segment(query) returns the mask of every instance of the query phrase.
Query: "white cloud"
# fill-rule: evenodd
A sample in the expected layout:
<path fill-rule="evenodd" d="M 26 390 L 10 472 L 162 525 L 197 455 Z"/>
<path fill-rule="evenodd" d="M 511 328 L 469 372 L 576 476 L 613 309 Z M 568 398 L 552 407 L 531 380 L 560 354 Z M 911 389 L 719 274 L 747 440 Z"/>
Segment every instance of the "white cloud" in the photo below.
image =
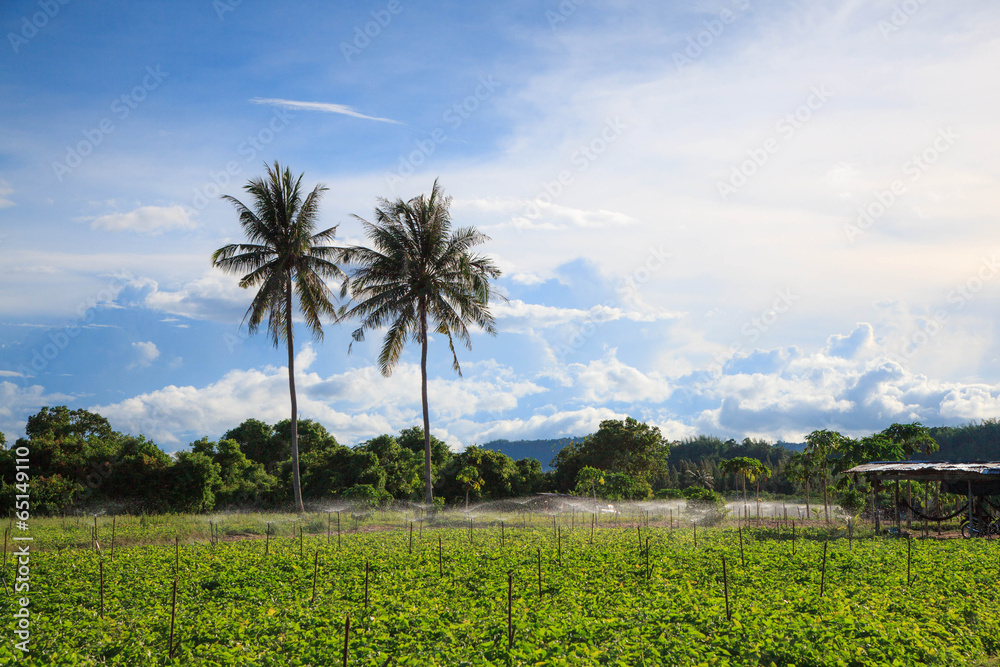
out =
<path fill-rule="evenodd" d="M 218 436 L 251 416 L 273 423 L 288 418 L 289 406 L 287 368 L 268 367 L 263 369 L 231 371 L 218 381 L 200 388 L 169 386 L 116 403 L 92 408 L 109 419 L 117 428 L 134 433 L 142 433 L 166 445 L 182 444 L 181 437 Z M 342 442 L 349 444 L 417 424 L 421 418 L 419 366 L 401 363 L 391 378 L 384 378 L 372 366 L 323 377 L 305 370 L 317 357 L 311 346 L 306 346 L 296 359 L 302 371 L 295 374 L 300 417 L 314 419 L 322 423 Z M 514 409 L 521 398 L 543 391 L 539 385 L 515 377 L 510 370 L 488 362 L 465 363 L 465 378 L 430 379 L 432 422 L 437 429 L 456 419 Z"/>
<path fill-rule="evenodd" d="M 146 279 L 135 282 L 134 287 L 142 292 L 142 305 L 164 313 L 195 319 L 221 321 L 236 324 L 241 323 L 253 297 L 253 292 L 239 287 L 237 279 L 218 270 L 209 270 L 200 277 L 189 280 L 171 289 L 163 289 L 157 281 Z"/>
<path fill-rule="evenodd" d="M 139 369 L 148 367 L 161 355 L 155 343 L 148 341 L 146 342 L 135 342 L 131 344 L 135 355 L 134 361 L 127 367 L 130 369 Z"/>
<path fill-rule="evenodd" d="M 24 436 L 24 428 L 27 422 L 27 416 L 35 413 L 43 407 L 64 404 L 72 401 L 74 397 L 59 393 L 46 393 L 44 388 L 40 385 L 19 385 L 9 381 L 0 381 L 0 429 L 4 434 L 9 446 L 19 437 Z"/>
<path fill-rule="evenodd" d="M 251 103 L 268 105 L 291 109 L 312 111 L 339 114 L 362 119 L 394 124 L 403 124 L 398 121 L 392 119 L 369 116 L 361 113 L 348 106 L 331 103 L 310 102 L 268 98 L 251 98 Z"/>
<path fill-rule="evenodd" d="M 595 431 L 603 420 L 630 416 L 660 426 L 666 436 L 678 439 L 700 433 L 729 437 L 751 436 L 797 442 L 814 429 L 831 428 L 855 437 L 881 430 L 894 422 L 920 421 L 928 425 L 953 424 L 995 416 L 1000 409 L 1000 385 L 938 381 L 913 373 L 886 358 L 881 350 L 867 358 L 835 356 L 822 348 L 810 353 L 778 348 L 741 355 L 723 366 L 723 372 L 670 375 L 623 362 L 613 348 L 600 359 L 524 374 L 493 360 L 465 363 L 465 378 L 432 376 L 429 381 L 432 429 L 454 448 L 492 440 L 586 435 Z M 169 386 L 116 403 L 90 408 L 108 417 L 117 429 L 148 435 L 167 447 L 176 447 L 205 434 L 214 438 L 252 416 L 272 423 L 288 418 L 287 368 L 267 367 L 262 369 L 234 370 L 208 386 Z M 322 422 L 342 443 L 351 444 L 420 423 L 419 365 L 402 363 L 388 379 L 369 366 L 323 376 L 308 369 L 318 360 L 316 350 L 309 344 L 298 354 L 297 396 L 301 416 Z"/>
<path fill-rule="evenodd" d="M 103 229 L 109 231 L 130 231 L 150 235 L 159 235 L 166 231 L 177 230 L 187 230 L 196 228 L 197 224 L 191 217 L 189 211 L 180 205 L 163 207 L 155 206 L 144 206 L 129 212 L 116 212 L 100 216 L 93 220 L 91 227 L 95 229 Z"/>
<path fill-rule="evenodd" d="M 492 306 L 493 314 L 501 323 L 504 330 L 523 333 L 536 328 L 546 328 L 575 323 L 588 323 L 599 324 L 621 320 L 637 322 L 651 322 L 677 318 L 679 314 L 666 312 L 656 313 L 646 313 L 635 311 L 627 311 L 614 306 L 604 305 L 595 305 L 588 309 L 566 308 L 529 303 L 516 299 L 499 303 Z"/>
<path fill-rule="evenodd" d="M 621 212 L 602 209 L 588 210 L 557 203 L 543 197 L 530 200 L 503 200 L 495 198 L 464 200 L 456 206 L 504 216 L 507 220 L 491 226 L 500 229 L 564 231 L 573 228 L 597 230 L 635 224 L 637 220 Z"/>

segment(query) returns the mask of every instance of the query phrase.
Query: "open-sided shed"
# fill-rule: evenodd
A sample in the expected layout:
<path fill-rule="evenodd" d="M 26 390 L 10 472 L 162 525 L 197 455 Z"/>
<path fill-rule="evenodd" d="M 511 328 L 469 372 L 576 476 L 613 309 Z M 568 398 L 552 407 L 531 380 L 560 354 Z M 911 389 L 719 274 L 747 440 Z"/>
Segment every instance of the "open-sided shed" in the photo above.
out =
<path fill-rule="evenodd" d="M 1000 495 L 1000 462 L 971 462 L 967 463 L 941 462 L 897 461 L 895 462 L 873 462 L 853 467 L 846 474 L 863 475 L 876 482 L 891 481 L 897 482 L 907 480 L 925 482 L 937 481 L 941 483 L 941 490 L 946 493 L 963 494 L 967 496 L 968 502 L 967 508 L 971 522 L 974 496 Z"/>

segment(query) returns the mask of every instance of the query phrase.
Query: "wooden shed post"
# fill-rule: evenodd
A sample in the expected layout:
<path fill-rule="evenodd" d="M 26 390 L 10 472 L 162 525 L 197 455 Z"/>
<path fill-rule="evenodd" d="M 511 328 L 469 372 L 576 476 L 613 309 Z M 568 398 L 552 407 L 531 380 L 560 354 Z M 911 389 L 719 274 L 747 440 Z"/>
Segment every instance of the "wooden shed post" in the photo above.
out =
<path fill-rule="evenodd" d="M 971 531 L 973 516 L 973 498 L 972 491 L 971 480 L 967 482 L 967 486 L 968 492 L 967 491 L 968 509 L 968 517 Z"/>
<path fill-rule="evenodd" d="M 878 495 L 876 487 L 877 479 L 871 479 L 872 501 L 872 506 L 875 519 L 875 532 L 877 536 L 880 532 L 880 519 L 878 503 Z"/>
<path fill-rule="evenodd" d="M 898 478 L 895 482 L 894 503 L 894 507 L 895 521 L 897 529 L 897 538 L 901 533 L 901 520 L 899 508 L 899 481 Z"/>
<path fill-rule="evenodd" d="M 910 509 L 912 506 L 912 480 L 907 480 L 907 501 L 908 505 L 907 510 L 907 531 L 912 529 L 911 519 L 912 521 L 912 510 Z"/>

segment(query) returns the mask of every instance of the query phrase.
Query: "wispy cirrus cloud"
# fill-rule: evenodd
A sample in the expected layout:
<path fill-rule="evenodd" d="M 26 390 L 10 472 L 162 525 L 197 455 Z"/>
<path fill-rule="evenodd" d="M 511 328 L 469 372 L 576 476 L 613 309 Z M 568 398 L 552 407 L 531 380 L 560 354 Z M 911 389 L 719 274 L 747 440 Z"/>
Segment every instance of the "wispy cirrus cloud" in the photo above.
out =
<path fill-rule="evenodd" d="M 299 101 L 271 98 L 262 98 L 256 97 L 249 100 L 255 104 L 262 104 L 291 109 L 339 114 L 362 119 L 393 124 L 404 125 L 399 121 L 387 118 L 370 116 L 359 112 L 349 106 L 331 103 Z"/>

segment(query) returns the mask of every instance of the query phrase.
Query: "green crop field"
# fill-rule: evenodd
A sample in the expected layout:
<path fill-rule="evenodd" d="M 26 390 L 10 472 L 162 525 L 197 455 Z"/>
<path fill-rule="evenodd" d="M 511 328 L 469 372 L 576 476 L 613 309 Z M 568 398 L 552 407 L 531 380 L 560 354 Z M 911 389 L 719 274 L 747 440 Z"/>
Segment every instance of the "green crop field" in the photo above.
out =
<path fill-rule="evenodd" d="M 666 521 L 603 523 L 594 530 L 580 519 L 510 516 L 501 530 L 500 522 L 479 520 L 470 530 L 460 514 L 411 533 L 403 517 L 369 516 L 358 526 L 345 514 L 339 536 L 335 518 L 276 516 L 266 537 L 263 518 L 228 517 L 210 529 L 205 519 L 118 517 L 112 559 L 109 517 L 101 517 L 96 550 L 86 520 L 37 519 L 30 563 L 30 653 L 17 651 L 11 621 L 18 596 L 4 592 L 0 607 L 8 629 L 0 650 L 0 664 L 66 665 L 343 665 L 347 615 L 352 624 L 346 648 L 348 665 L 798 665 L 993 665 L 1000 648 L 1000 540 L 899 540 L 862 534 L 849 542 L 843 529 L 831 531 L 819 524 L 792 534 L 788 525 L 705 528 L 671 528 Z M 3 572 L 9 586 L 15 573 L 10 554 Z M 175 655 L 169 657 L 172 618 Z"/>

